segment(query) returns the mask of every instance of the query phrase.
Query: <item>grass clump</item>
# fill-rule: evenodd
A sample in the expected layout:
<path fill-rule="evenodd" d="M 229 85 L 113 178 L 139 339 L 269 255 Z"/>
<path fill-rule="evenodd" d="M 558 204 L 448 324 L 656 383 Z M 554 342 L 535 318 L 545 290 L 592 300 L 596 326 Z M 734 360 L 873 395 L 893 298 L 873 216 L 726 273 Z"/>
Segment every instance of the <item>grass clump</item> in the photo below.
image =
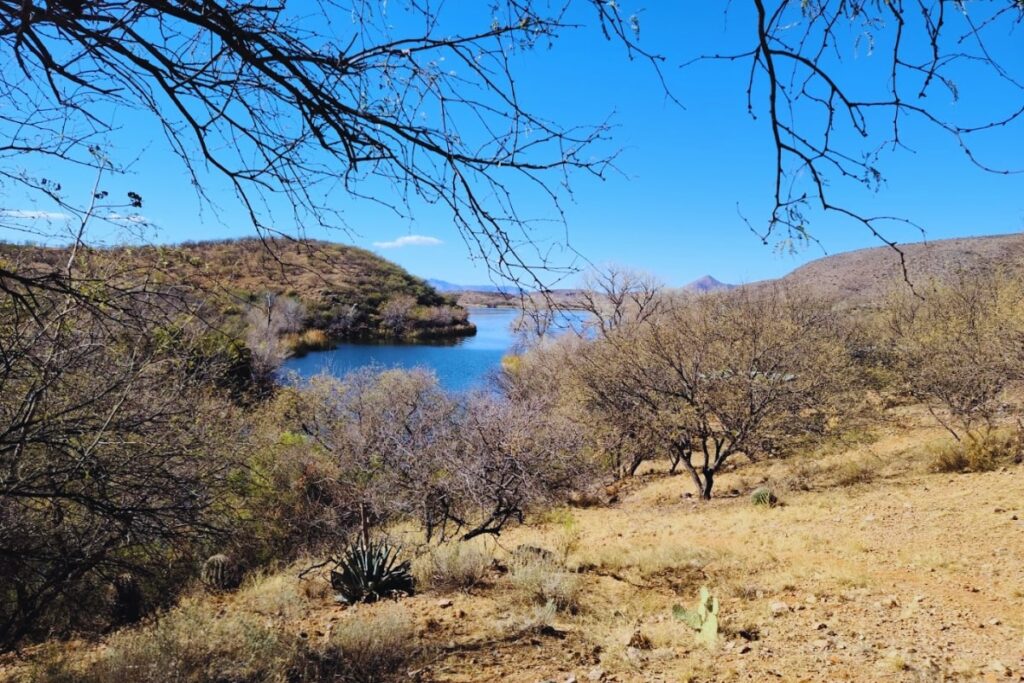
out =
<path fill-rule="evenodd" d="M 153 624 L 142 628 L 123 631 L 112 638 L 107 649 L 91 664 L 80 663 L 67 656 L 53 657 L 40 664 L 34 672 L 32 680 L 42 683 L 60 683 L 75 681 L 83 683 L 161 683 L 172 681 L 179 683 L 205 683 L 209 681 L 230 681 L 234 683 L 275 683 L 296 680 L 295 673 L 304 669 L 305 649 L 297 638 L 267 625 L 264 620 L 252 614 L 228 612 L 221 614 L 190 600 Z"/>
<path fill-rule="evenodd" d="M 371 609 L 363 608 L 338 622 L 331 633 L 326 657 L 338 662 L 333 680 L 346 683 L 386 683 L 407 678 L 405 670 L 415 655 L 416 641 L 411 617 L 408 611 L 396 604 L 380 604 Z"/>
<path fill-rule="evenodd" d="M 856 458 L 846 460 L 835 467 L 833 473 L 835 486 L 845 487 L 869 483 L 875 480 L 878 475 L 878 469 L 875 463 L 870 462 L 868 459 L 857 459 Z"/>
<path fill-rule="evenodd" d="M 514 558 L 510 568 L 509 580 L 514 589 L 528 601 L 540 605 L 553 604 L 558 611 L 577 612 L 580 607 L 581 580 L 577 575 L 567 571 L 565 567 L 552 559 L 545 557 L 534 557 L 520 556 Z"/>
<path fill-rule="evenodd" d="M 419 585 L 439 590 L 465 590 L 478 585 L 484 581 L 491 564 L 492 558 L 479 544 L 462 542 L 442 545 L 432 549 L 413 564 L 413 573 Z"/>

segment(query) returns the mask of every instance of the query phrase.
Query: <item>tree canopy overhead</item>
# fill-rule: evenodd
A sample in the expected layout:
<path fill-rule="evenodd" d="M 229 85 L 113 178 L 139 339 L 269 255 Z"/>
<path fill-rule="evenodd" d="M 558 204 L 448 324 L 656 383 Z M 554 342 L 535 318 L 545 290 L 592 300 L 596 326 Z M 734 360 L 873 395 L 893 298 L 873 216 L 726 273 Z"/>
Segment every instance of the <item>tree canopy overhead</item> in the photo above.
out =
<path fill-rule="evenodd" d="M 336 191 L 406 211 L 412 201 L 444 206 L 472 250 L 500 275 L 527 282 L 555 263 L 536 237 L 534 220 L 556 216 L 573 174 L 606 175 L 614 159 L 607 126 L 575 127 L 575 121 L 548 121 L 520 98 L 521 85 L 530 78 L 517 54 L 554 43 L 569 30 L 597 30 L 659 76 L 673 101 L 699 107 L 700 94 L 664 74 L 697 60 L 724 60 L 749 65 L 749 77 L 735 86 L 746 91 L 750 115 L 766 121 L 776 160 L 770 213 L 746 217 L 762 238 L 814 239 L 809 224 L 817 211 L 838 212 L 885 239 L 885 217 L 833 197 L 834 185 L 851 181 L 875 188 L 884 179 L 879 153 L 902 145 L 901 131 L 914 118 L 952 135 L 971 161 L 993 172 L 1014 172 L 1012 156 L 992 159 L 976 150 L 975 138 L 988 132 L 1015 134 L 1024 111 L 1021 63 L 990 47 L 989 37 L 1014 31 L 1024 15 L 1020 0 L 981 2 L 850 0 L 745 0 L 724 6 L 732 41 L 721 53 L 688 56 L 677 47 L 641 41 L 643 22 L 654 17 L 624 3 L 599 0 L 498 0 L 470 8 L 412 0 L 297 3 L 179 0 L 0 0 L 0 134 L 0 181 L 43 193 L 75 216 L 96 211 L 96 198 L 67 197 L 57 176 L 30 171 L 29 157 L 104 170 L 123 168 L 131 158 L 109 158 L 107 142 L 119 133 L 110 116 L 115 106 L 139 110 L 165 135 L 202 197 L 214 206 L 225 198 L 203 196 L 209 173 L 226 178 L 257 232 L 274 233 L 273 205 L 291 208 L 295 225 L 343 227 Z M 964 79 L 991 84 L 992 94 L 963 120 L 949 102 L 958 99 Z M 526 215 L 518 200 L 531 187 L 552 202 L 546 216 Z M 873 54 L 871 67 L 847 62 L 857 50 Z M 6 226 L 31 232 L 17 215 L 5 215 Z M 106 212 L 142 204 L 134 194 Z"/>

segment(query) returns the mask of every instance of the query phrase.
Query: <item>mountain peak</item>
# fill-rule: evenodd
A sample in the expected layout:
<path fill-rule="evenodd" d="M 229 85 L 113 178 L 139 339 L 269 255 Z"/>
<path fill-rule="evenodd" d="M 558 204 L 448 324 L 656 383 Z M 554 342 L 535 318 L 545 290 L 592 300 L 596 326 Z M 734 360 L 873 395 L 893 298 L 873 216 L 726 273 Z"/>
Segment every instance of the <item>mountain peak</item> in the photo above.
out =
<path fill-rule="evenodd" d="M 684 286 L 683 289 L 686 291 L 702 293 L 714 291 L 732 289 L 735 285 L 724 283 L 718 280 L 714 277 L 710 275 L 705 275 Z"/>

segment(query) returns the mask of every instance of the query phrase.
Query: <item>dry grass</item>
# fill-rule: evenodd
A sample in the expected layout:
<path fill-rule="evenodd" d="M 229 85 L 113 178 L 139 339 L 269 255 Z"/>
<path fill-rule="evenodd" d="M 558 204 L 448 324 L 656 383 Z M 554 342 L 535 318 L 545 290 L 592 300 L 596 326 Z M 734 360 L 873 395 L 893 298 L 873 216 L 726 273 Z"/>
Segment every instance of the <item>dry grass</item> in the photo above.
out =
<path fill-rule="evenodd" d="M 987 472 L 1011 463 L 1024 455 L 1024 446 L 1021 432 L 1014 430 L 997 430 L 976 438 L 967 438 L 961 441 L 929 445 L 926 450 L 929 461 L 929 469 L 934 472 L 944 473 L 961 472 Z"/>
<path fill-rule="evenodd" d="M 508 577 L 441 599 L 435 589 L 393 604 L 344 609 L 324 600 L 303 603 L 303 589 L 275 576 L 247 584 L 235 595 L 204 599 L 217 602 L 189 627 L 213 634 L 202 639 L 166 638 L 186 663 L 204 657 L 245 659 L 257 643 L 265 643 L 270 657 L 281 651 L 305 679 L 384 668 L 381 678 L 425 665 L 425 680 L 524 683 L 585 677 L 596 666 L 618 681 L 849 680 L 985 680 L 997 662 L 1013 673 L 1010 679 L 1002 672 L 992 680 L 1014 680 L 1024 673 L 1020 644 L 1024 626 L 1023 510 L 1020 495 L 1024 466 L 971 474 L 926 473 L 927 447 L 947 438 L 931 427 L 885 433 L 872 447 L 761 463 L 722 475 L 722 490 L 768 482 L 777 490 L 795 464 L 810 471 L 812 490 L 786 492 L 784 504 L 769 511 L 752 505 L 748 494 L 704 503 L 680 498 L 688 483 L 681 477 L 650 476 L 624 494 L 615 507 L 550 512 L 541 521 L 503 533 L 499 545 L 510 550 L 522 545 L 552 549 L 552 556 L 507 559 Z M 671 616 L 672 604 L 691 605 L 702 584 L 721 600 L 721 640 L 712 654 Z M 880 476 L 869 482 L 835 488 L 838 465 L 863 459 L 877 464 Z M 24 680 L 103 682 L 116 679 L 42 675 Z M 366 651 L 366 664 L 344 668 L 346 653 Z M 311 634 L 305 650 L 290 650 L 300 628 Z M 110 649 L 122 653 L 135 636 L 112 637 Z M 126 633 L 146 634 L 156 650 L 152 626 Z M 166 656 L 159 666 L 179 666 Z"/>
<path fill-rule="evenodd" d="M 44 683 L 61 683 L 73 681 L 84 683 L 163 683 L 167 681 L 182 683 L 205 683 L 212 681 L 283 683 L 291 680 L 289 671 L 302 668 L 303 650 L 296 638 L 270 626 L 256 615 L 242 612 L 221 615 L 216 607 L 194 599 L 189 599 L 151 625 L 121 632 L 111 639 L 107 647 L 91 662 L 76 661 L 56 653 L 33 670 L 28 680 Z"/>
<path fill-rule="evenodd" d="M 580 610 L 581 581 L 578 575 L 571 573 L 561 564 L 552 560 L 536 557 L 515 557 L 511 563 L 508 579 L 514 591 L 519 595 L 522 602 L 543 605 L 551 604 L 559 611 L 574 613 Z"/>
<path fill-rule="evenodd" d="M 483 546 L 482 541 L 473 541 L 464 543 L 458 542 L 450 543 L 432 548 L 425 554 L 414 561 L 413 570 L 418 586 L 422 589 L 432 589 L 441 591 L 464 590 L 481 584 L 485 579 L 492 562 L 492 556 Z"/>
<path fill-rule="evenodd" d="M 408 610 L 397 604 L 387 603 L 359 609 L 346 616 L 335 625 L 330 636 L 326 657 L 338 660 L 335 681 L 357 683 L 385 683 L 389 681 L 407 679 L 406 668 L 416 654 L 416 639 L 411 616 Z"/>

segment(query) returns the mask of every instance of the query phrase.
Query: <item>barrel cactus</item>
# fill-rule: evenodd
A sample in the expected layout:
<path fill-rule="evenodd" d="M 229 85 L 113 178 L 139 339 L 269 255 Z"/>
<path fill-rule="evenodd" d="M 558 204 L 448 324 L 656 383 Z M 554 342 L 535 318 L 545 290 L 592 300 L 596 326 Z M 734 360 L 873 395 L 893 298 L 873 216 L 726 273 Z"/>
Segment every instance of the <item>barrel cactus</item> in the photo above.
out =
<path fill-rule="evenodd" d="M 773 491 L 767 487 L 760 487 L 753 492 L 751 498 L 753 505 L 761 507 L 775 507 L 779 502 L 777 497 Z"/>
<path fill-rule="evenodd" d="M 713 646 L 717 643 L 718 631 L 718 625 L 719 603 L 717 598 L 711 596 L 709 589 L 705 586 L 700 589 L 700 595 L 697 607 L 693 610 L 689 610 L 679 605 L 673 606 L 673 615 L 695 631 L 699 640 L 709 646 Z"/>
<path fill-rule="evenodd" d="M 385 540 L 375 541 L 363 539 L 347 547 L 330 574 L 332 587 L 336 590 L 340 599 L 346 603 L 373 602 L 382 598 L 400 595 L 410 595 L 414 592 L 415 582 L 411 572 L 411 563 L 407 561 L 399 561 L 399 548 Z"/>
<path fill-rule="evenodd" d="M 224 554 L 215 554 L 207 559 L 203 564 L 201 571 L 201 580 L 210 590 L 230 590 L 238 587 L 241 581 L 241 573 L 237 564 L 228 556 Z"/>

